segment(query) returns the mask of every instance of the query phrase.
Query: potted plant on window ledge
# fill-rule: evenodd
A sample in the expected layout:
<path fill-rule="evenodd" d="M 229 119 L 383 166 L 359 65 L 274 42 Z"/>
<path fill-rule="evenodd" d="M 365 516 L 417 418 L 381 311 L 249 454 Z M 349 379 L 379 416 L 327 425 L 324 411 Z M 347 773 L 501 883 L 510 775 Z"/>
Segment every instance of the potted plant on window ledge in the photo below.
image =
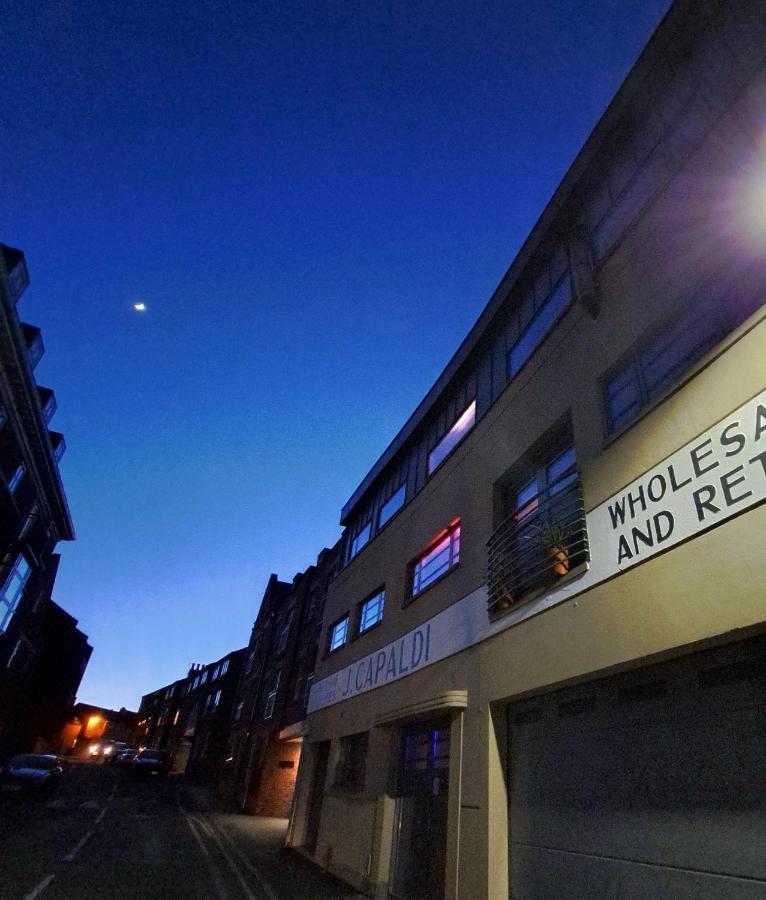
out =
<path fill-rule="evenodd" d="M 551 561 L 551 572 L 557 579 L 564 576 L 570 571 L 570 561 L 567 547 L 568 533 L 558 525 L 549 521 L 539 527 L 540 540 Z"/>

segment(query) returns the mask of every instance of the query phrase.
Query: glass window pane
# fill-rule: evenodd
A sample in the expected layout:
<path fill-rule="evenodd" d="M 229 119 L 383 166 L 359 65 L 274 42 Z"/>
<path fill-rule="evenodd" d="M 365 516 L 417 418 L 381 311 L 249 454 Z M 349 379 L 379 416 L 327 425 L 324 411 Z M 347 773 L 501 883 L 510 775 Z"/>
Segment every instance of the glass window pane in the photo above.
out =
<path fill-rule="evenodd" d="M 476 402 L 472 401 L 447 433 L 429 454 L 428 467 L 429 475 L 433 472 L 471 429 L 475 423 Z"/>
<path fill-rule="evenodd" d="M 357 555 L 360 551 L 369 541 L 371 530 L 371 522 L 368 522 L 352 541 L 349 557 L 350 559 Z"/>
<path fill-rule="evenodd" d="M 384 504 L 381 508 L 379 514 L 378 527 L 380 528 L 404 505 L 406 490 L 406 485 L 404 482 L 389 499 Z"/>
<path fill-rule="evenodd" d="M 349 618 L 347 615 L 346 617 L 334 625 L 331 630 L 329 649 L 332 651 L 337 649 L 346 643 Z"/>
<path fill-rule="evenodd" d="M 459 562 L 460 534 L 460 527 L 456 526 L 451 532 L 442 539 L 416 562 L 413 571 L 413 581 L 412 594 L 416 594 Z"/>
<path fill-rule="evenodd" d="M 359 632 L 361 633 L 368 629 L 378 622 L 382 620 L 383 615 L 384 597 L 384 593 L 381 592 L 363 603 L 360 612 Z"/>
<path fill-rule="evenodd" d="M 513 377 L 529 358 L 558 318 L 570 302 L 570 291 L 567 279 L 561 279 L 556 287 L 532 320 L 526 330 L 510 350 L 508 361 L 509 377 Z"/>

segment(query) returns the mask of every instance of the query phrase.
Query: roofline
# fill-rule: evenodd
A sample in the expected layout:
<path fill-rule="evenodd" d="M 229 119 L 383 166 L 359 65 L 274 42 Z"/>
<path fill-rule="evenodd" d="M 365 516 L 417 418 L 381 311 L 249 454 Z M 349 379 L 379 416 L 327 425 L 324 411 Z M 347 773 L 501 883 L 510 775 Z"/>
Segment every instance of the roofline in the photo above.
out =
<path fill-rule="evenodd" d="M 382 471 L 426 417 L 458 371 L 470 356 L 492 320 L 499 311 L 510 290 L 534 255 L 570 200 L 577 185 L 595 156 L 607 139 L 646 77 L 652 70 L 654 58 L 673 45 L 675 32 L 684 19 L 695 7 L 693 0 L 675 0 L 660 21 L 614 96 L 592 130 L 503 277 L 473 326 L 428 392 L 342 508 L 340 524 L 345 525 L 349 517 Z"/>

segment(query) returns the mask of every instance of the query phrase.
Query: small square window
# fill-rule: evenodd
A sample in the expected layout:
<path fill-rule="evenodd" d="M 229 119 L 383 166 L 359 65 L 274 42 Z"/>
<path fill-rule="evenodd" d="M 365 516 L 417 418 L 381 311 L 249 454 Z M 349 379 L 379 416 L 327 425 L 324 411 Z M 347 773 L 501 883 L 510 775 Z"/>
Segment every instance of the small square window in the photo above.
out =
<path fill-rule="evenodd" d="M 411 593 L 413 597 L 445 574 L 459 563 L 461 530 L 459 519 L 438 536 L 426 551 L 414 560 L 412 564 Z"/>
<path fill-rule="evenodd" d="M 382 620 L 383 616 L 384 603 L 385 595 L 382 589 L 373 596 L 362 602 L 359 611 L 359 634 L 363 633 Z"/>
<path fill-rule="evenodd" d="M 349 614 L 346 615 L 330 627 L 329 637 L 328 650 L 331 653 L 341 648 L 346 643 L 348 635 L 349 619 Z"/>

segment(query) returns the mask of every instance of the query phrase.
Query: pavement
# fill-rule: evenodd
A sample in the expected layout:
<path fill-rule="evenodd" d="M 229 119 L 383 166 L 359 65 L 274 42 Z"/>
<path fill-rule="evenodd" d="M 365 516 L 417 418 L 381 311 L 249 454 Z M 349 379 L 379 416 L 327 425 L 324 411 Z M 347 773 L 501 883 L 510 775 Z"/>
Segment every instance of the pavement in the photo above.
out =
<path fill-rule="evenodd" d="M 342 900 L 358 900 L 362 896 L 322 871 L 298 853 L 282 847 L 288 820 L 245 816 L 218 811 L 209 790 L 180 776 L 136 778 L 127 771 L 99 763 L 68 763 L 58 792 L 50 801 L 0 794 L 0 900 L 162 900 Z"/>

